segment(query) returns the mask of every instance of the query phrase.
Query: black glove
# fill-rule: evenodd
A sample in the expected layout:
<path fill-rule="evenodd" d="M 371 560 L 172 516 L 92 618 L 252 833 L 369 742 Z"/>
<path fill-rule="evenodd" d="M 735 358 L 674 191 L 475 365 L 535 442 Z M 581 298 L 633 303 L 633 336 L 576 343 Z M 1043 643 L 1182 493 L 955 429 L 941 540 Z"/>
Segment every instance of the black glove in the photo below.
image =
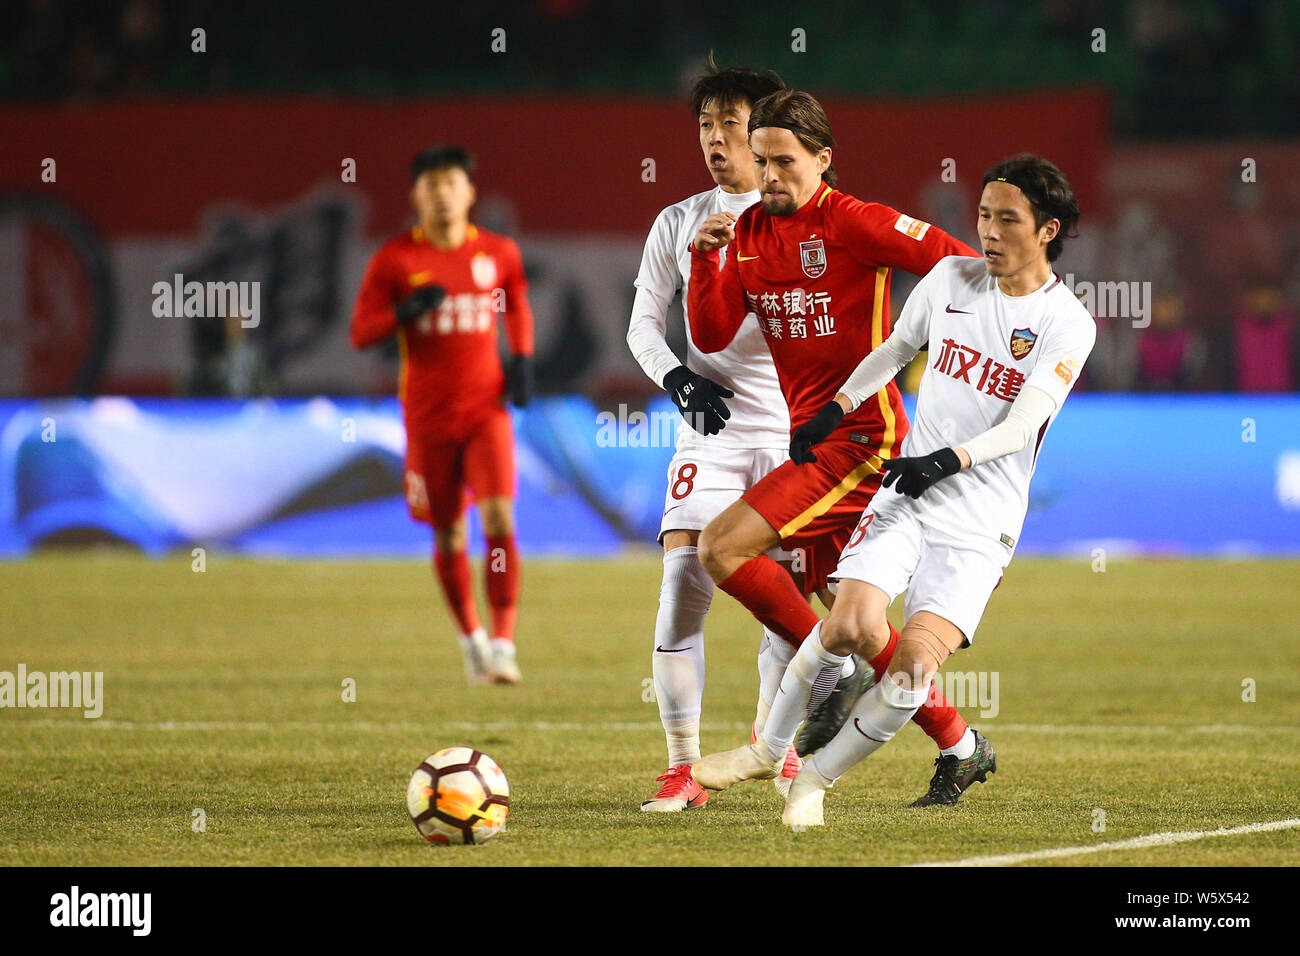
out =
<path fill-rule="evenodd" d="M 731 415 L 723 399 L 734 397 L 733 391 L 698 374 L 683 365 L 666 374 L 662 384 L 685 419 L 696 431 L 706 435 L 710 435 L 720 432 Z"/>
<path fill-rule="evenodd" d="M 446 297 L 446 289 L 437 285 L 427 285 L 416 289 L 396 307 L 396 316 L 399 324 L 405 324 L 440 306 Z"/>
<path fill-rule="evenodd" d="M 519 408 L 525 407 L 531 399 L 534 389 L 534 369 L 531 356 L 519 354 L 513 356 L 506 371 L 507 391 L 511 403 Z"/>
<path fill-rule="evenodd" d="M 882 484 L 889 486 L 897 479 L 897 492 L 916 499 L 927 489 L 940 480 L 961 471 L 960 459 L 952 448 L 948 447 L 924 456 L 896 458 L 882 462 L 886 476 Z"/>
<path fill-rule="evenodd" d="M 826 439 L 840 423 L 846 414 L 841 405 L 834 400 L 826 404 L 813 418 L 798 427 L 793 433 L 790 446 L 790 458 L 796 465 L 815 462 L 819 459 L 810 451 L 812 446 Z"/>

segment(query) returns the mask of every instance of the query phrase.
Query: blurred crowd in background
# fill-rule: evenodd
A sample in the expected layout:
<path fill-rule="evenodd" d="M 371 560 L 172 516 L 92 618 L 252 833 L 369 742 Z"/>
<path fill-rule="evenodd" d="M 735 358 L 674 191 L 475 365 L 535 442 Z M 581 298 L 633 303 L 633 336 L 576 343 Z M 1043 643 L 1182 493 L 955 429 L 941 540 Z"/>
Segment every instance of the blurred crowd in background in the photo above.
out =
<path fill-rule="evenodd" d="M 1152 142 L 1192 150 L 1229 140 L 1290 144 L 1300 158 L 1300 3 L 1295 0 L 1050 0 L 1040 3 L 992 0 L 959 4 L 825 2 L 803 6 L 669 0 L 652 7 L 629 0 L 563 0 L 457 5 L 457 30 L 488 33 L 502 21 L 517 25 L 512 53 L 491 70 L 471 68 L 437 4 L 401 0 L 374 8 L 326 2 L 307 18 L 295 7 L 196 0 L 16 0 L 0 7 L 0 99 L 9 103 L 86 104 L 127 96 L 204 96 L 227 93 L 375 96 L 583 92 L 662 97 L 684 89 L 701 64 L 701 50 L 714 46 L 721 61 L 771 67 L 799 86 L 824 94 L 962 96 L 998 91 L 1096 86 L 1109 91 L 1115 147 Z M 1157 208 L 1124 180 L 1139 162 L 1131 158 L 1108 169 L 1111 208 L 1104 222 L 1083 218 L 1079 274 L 1150 283 L 1149 325 L 1104 317 L 1084 387 L 1099 390 L 1294 391 L 1300 371 L 1300 220 L 1294 214 L 1300 170 L 1271 168 L 1245 180 L 1233 170 L 1173 216 Z M 197 26 L 210 37 L 239 37 L 203 58 L 190 55 L 190 32 Z M 785 52 L 792 25 L 806 31 L 813 53 Z M 636 58 L 607 38 L 635 34 Z M 893 303 L 900 307 L 908 282 L 899 281 Z M 519 35 L 546 37 L 547 43 L 520 43 Z"/>
<path fill-rule="evenodd" d="M 367 8 L 325 0 L 306 18 L 292 5 L 200 0 L 13 0 L 0 11 L 0 97 L 47 99 L 124 93 L 319 92 L 354 94 L 440 94 L 448 92 L 611 91 L 662 95 L 666 75 L 688 85 L 702 49 L 715 45 L 728 62 L 756 63 L 787 72 L 804 88 L 853 94 L 939 95 L 1102 84 L 1114 92 L 1116 134 L 1122 137 L 1277 135 L 1300 133 L 1300 7 L 1292 0 L 981 0 L 959 4 L 828 1 L 796 7 L 731 0 L 665 0 L 656 4 L 625 0 L 522 0 L 444 7 L 419 0 L 396 0 Z M 504 22 L 547 42 L 519 45 L 491 71 L 472 69 L 468 51 L 448 34 L 453 13 L 456 33 L 487 33 Z M 196 26 L 240 42 L 204 58 L 189 57 L 187 45 L 173 42 Z M 773 36 L 786 36 L 797 25 L 815 46 L 812 55 L 773 55 Z M 636 58 L 608 38 L 635 35 Z M 1104 50 L 1095 49 L 1092 30 L 1106 29 Z"/>

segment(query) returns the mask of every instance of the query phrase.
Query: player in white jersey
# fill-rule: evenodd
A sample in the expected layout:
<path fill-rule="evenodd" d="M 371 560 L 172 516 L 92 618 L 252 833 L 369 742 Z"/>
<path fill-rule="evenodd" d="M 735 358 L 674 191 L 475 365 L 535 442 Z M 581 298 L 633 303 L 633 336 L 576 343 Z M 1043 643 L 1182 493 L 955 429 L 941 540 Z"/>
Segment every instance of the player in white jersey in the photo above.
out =
<path fill-rule="evenodd" d="M 689 99 L 705 160 L 716 187 L 661 210 L 646 241 L 627 338 L 630 349 L 648 376 L 667 390 L 686 420 L 679 426 L 676 452 L 670 465 L 660 537 L 664 550 L 664 567 L 652 660 L 655 691 L 667 742 L 669 768 L 656 779 L 663 786 L 641 809 L 668 813 L 705 805 L 707 794 L 691 777 L 691 766 L 700 756 L 699 728 L 705 673 L 703 626 L 715 586 L 698 559 L 698 536 L 706 525 L 788 457 L 790 422 L 773 361 L 755 316 L 750 316 L 727 350 L 704 355 L 693 346 L 688 323 L 686 364 L 666 345 L 667 312 L 674 297 L 680 293 L 685 313 L 685 291 L 691 269 L 690 244 L 704 219 L 723 211 L 736 216 L 759 200 L 748 142 L 748 118 L 753 103 L 784 86 L 775 74 L 738 68 L 719 70 L 710 60 L 709 71 L 695 83 Z M 765 633 L 759 654 L 760 698 L 756 720 L 759 729 L 795 648 L 778 636 Z M 791 748 L 778 788 L 783 794 L 802 765 Z"/>
<path fill-rule="evenodd" d="M 929 348 L 928 365 L 918 395 L 916 415 L 899 457 L 884 463 L 887 477 L 842 554 L 834 576 L 841 584 L 828 620 L 804 642 L 781 681 L 782 692 L 804 696 L 818 671 L 855 650 L 871 654 L 872 629 L 863 625 L 882 617 L 895 597 L 906 590 L 903 634 L 886 676 L 859 699 L 851 717 L 827 746 L 809 758 L 791 788 L 782 820 L 797 830 L 823 824 L 823 794 L 845 771 L 890 740 L 924 702 L 934 674 L 952 653 L 971 644 L 987 603 L 1014 551 L 1027 508 L 1029 484 L 1044 436 L 1066 398 L 1095 342 L 1095 321 L 1050 267 L 1078 219 L 1078 205 L 1061 170 L 1040 157 L 1022 153 L 993 167 L 985 176 L 977 221 L 984 261 L 952 256 L 941 261 L 917 284 L 889 338 L 863 360 L 825 411 L 828 419 L 849 412 L 893 377 L 918 351 Z M 814 444 L 823 437 L 816 428 L 803 436 Z"/>

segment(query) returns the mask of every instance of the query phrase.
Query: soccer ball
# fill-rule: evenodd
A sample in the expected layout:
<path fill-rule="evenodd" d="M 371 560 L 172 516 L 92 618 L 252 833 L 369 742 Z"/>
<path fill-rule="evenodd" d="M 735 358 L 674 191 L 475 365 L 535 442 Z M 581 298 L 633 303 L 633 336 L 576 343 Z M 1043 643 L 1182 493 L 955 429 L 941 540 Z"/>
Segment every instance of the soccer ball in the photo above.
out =
<path fill-rule="evenodd" d="M 428 841 L 443 844 L 482 844 L 504 828 L 509 808 L 509 785 L 503 772 L 492 758 L 472 748 L 452 747 L 431 754 L 416 769 L 407 787 L 407 807 L 417 831 Z"/>

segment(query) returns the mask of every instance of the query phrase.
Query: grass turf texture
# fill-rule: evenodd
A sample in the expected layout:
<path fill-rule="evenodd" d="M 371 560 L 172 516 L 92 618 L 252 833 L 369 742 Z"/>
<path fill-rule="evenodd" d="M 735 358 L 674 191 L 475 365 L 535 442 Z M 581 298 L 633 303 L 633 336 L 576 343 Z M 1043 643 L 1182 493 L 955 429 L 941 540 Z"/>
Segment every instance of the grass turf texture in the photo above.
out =
<path fill-rule="evenodd" d="M 72 710 L 0 709 L 0 864 L 94 865 L 347 864 L 387 865 L 666 864 L 899 864 L 1114 841 L 1158 831 L 1207 829 L 1300 816 L 1300 758 L 1293 747 L 1300 720 L 1294 589 L 1300 562 L 1117 561 L 1095 574 L 1087 561 L 1018 560 L 994 597 L 974 648 L 955 657 L 948 669 L 999 673 L 997 717 L 964 711 L 997 747 L 1000 771 L 951 809 L 910 810 L 905 805 L 925 790 L 936 751 L 914 726 L 843 779 L 827 799 L 827 828 L 795 837 L 779 824 L 780 803 L 769 783 L 742 785 L 685 814 L 640 814 L 666 759 L 654 703 L 645 700 L 661 563 L 653 554 L 599 562 L 533 561 L 526 564 L 519 644 L 525 683 L 517 688 L 464 685 L 459 646 L 424 562 L 279 562 L 209 557 L 205 573 L 192 572 L 188 554 L 157 561 L 116 554 L 62 553 L 0 565 L 0 671 L 104 671 L 104 717 L 88 721 Z M 501 763 L 514 790 L 508 829 L 484 847 L 446 848 L 425 845 L 409 822 L 402 797 L 408 776 L 427 753 L 459 743 L 485 750 Z M 721 591 L 708 621 L 709 672 L 703 740 L 705 752 L 743 743 L 752 717 L 758 625 Z M 1050 861 L 1060 865 L 1300 865 L 1300 829 Z M 1256 703 L 1242 702 L 1244 678 L 1256 680 Z M 342 701 L 344 679 L 356 680 L 356 702 Z M 191 829 L 195 807 L 206 813 L 206 832 Z M 1095 810 L 1105 810 L 1105 832 L 1094 832 Z"/>

